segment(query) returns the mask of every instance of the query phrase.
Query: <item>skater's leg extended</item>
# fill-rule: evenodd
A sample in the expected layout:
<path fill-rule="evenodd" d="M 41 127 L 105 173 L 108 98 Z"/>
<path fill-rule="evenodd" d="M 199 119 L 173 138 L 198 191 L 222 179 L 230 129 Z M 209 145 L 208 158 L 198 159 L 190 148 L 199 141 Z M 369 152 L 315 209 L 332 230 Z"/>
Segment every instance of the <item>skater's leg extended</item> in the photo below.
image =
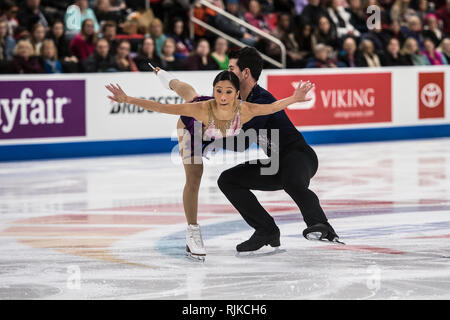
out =
<path fill-rule="evenodd" d="M 289 194 L 299 207 L 307 227 L 302 234 L 309 240 L 326 240 L 335 242 L 339 242 L 337 234 L 329 223 L 321 206 L 317 195 L 309 189 L 310 180 L 316 173 L 318 165 L 317 157 L 312 149 L 308 151 L 294 150 L 285 155 L 281 160 L 281 172 L 283 187 L 285 191 Z"/>

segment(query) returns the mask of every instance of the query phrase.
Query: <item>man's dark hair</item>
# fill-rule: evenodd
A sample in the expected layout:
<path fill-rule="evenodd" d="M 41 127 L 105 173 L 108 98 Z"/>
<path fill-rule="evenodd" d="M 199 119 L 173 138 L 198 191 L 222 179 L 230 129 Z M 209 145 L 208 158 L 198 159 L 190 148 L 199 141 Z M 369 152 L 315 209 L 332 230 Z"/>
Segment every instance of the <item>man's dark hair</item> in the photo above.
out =
<path fill-rule="evenodd" d="M 229 55 L 229 59 L 237 59 L 237 65 L 242 72 L 245 68 L 249 69 L 252 76 L 257 82 L 263 69 L 263 60 L 258 52 L 255 48 L 251 47 L 245 47 L 241 49 L 230 53 Z"/>
<path fill-rule="evenodd" d="M 213 86 L 214 86 L 220 81 L 230 81 L 237 91 L 241 90 L 240 89 L 239 79 L 234 73 L 230 71 L 224 70 L 217 75 L 213 82 Z"/>

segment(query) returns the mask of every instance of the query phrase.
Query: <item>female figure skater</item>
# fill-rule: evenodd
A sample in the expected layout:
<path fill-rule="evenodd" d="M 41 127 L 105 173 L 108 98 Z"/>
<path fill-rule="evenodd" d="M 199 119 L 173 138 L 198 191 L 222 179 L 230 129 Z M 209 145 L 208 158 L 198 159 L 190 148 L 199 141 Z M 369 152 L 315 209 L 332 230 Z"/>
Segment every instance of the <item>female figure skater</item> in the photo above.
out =
<path fill-rule="evenodd" d="M 198 192 L 204 165 L 197 160 L 203 155 L 198 153 L 195 145 L 199 140 L 194 137 L 199 137 L 202 142 L 237 135 L 244 124 L 256 116 L 272 114 L 281 110 L 294 103 L 309 101 L 305 95 L 315 86 L 309 82 L 302 82 L 290 97 L 275 102 L 271 104 L 255 104 L 239 100 L 239 79 L 235 74 L 229 71 L 222 71 L 216 77 L 213 83 L 214 97 L 199 97 L 191 86 L 176 79 L 168 73 L 162 70 L 154 69 L 158 76 L 165 86 L 175 91 L 184 99 L 192 102 L 180 104 L 162 104 L 155 101 L 136 98 L 127 96 L 120 86 L 111 84 L 106 86 L 112 95 L 108 96 L 110 100 L 120 103 L 126 103 L 136 105 L 148 110 L 181 116 L 178 122 L 180 151 L 186 172 L 186 182 L 183 194 L 183 202 L 188 225 L 186 240 L 186 249 L 188 256 L 201 260 L 205 258 L 206 254 L 197 220 Z M 186 142 L 186 137 L 190 137 L 190 141 Z M 196 120 L 201 126 L 195 125 Z M 202 130 L 194 132 L 197 128 Z"/>

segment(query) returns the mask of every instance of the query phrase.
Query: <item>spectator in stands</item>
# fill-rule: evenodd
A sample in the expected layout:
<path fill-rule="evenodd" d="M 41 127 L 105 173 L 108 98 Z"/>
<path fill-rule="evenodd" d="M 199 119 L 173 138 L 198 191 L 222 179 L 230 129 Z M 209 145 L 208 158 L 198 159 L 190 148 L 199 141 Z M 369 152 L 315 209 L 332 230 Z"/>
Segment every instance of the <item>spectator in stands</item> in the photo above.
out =
<path fill-rule="evenodd" d="M 147 64 L 150 63 L 155 67 L 161 67 L 161 61 L 160 57 L 156 54 L 154 42 L 152 38 L 148 37 L 143 39 L 142 46 L 138 54 L 134 60 L 137 67 L 140 71 L 153 71 L 153 69 Z"/>
<path fill-rule="evenodd" d="M 214 50 L 211 54 L 212 57 L 215 61 L 219 67 L 220 70 L 228 70 L 229 66 L 229 58 L 227 54 L 228 50 L 228 41 L 222 37 L 218 37 L 215 42 Z"/>
<path fill-rule="evenodd" d="M 357 64 L 358 66 L 367 67 L 380 67 L 381 63 L 378 55 L 376 54 L 374 45 L 371 39 L 363 39 L 361 42 L 360 47 L 361 55 L 360 59 L 357 60 Z"/>
<path fill-rule="evenodd" d="M 48 21 L 48 17 L 46 17 L 40 5 L 41 1 L 39 0 L 24 0 L 21 5 L 17 16 L 19 24 L 29 30 L 31 30 L 33 25 L 37 23 L 41 23 L 47 29 L 49 25 Z"/>
<path fill-rule="evenodd" d="M 421 53 L 427 58 L 430 65 L 447 65 L 448 63 L 444 55 L 439 52 L 439 51 L 435 50 L 435 46 L 433 41 L 431 39 L 427 38 L 426 38 L 423 43 L 424 49 Z"/>
<path fill-rule="evenodd" d="M 59 61 L 61 62 L 64 73 L 74 73 L 79 72 L 78 58 L 71 53 L 69 49 L 69 43 L 65 36 L 64 23 L 60 20 L 56 20 L 51 27 L 48 34 L 47 33 L 47 38 L 52 39 L 56 46 L 56 51 L 58 55 Z"/>
<path fill-rule="evenodd" d="M 428 14 L 432 12 L 431 11 L 429 7 L 429 3 L 428 0 L 417 0 L 416 3 L 415 14 L 423 21 Z"/>
<path fill-rule="evenodd" d="M 408 65 L 408 63 L 405 57 L 400 52 L 400 44 L 397 38 L 391 38 L 389 42 L 385 52 L 384 53 L 381 57 L 381 64 L 384 66 L 401 66 Z"/>
<path fill-rule="evenodd" d="M 450 34 L 450 0 L 447 0 L 445 5 L 438 9 L 436 12 L 437 17 L 443 22 L 443 31 L 446 36 L 449 36 Z"/>
<path fill-rule="evenodd" d="M 326 16 L 327 15 L 327 11 L 320 5 L 320 0 L 309 0 L 309 1 L 308 5 L 304 8 L 302 13 L 301 14 L 301 19 L 303 23 L 311 24 L 314 27 L 318 25 L 320 17 L 322 16 Z"/>
<path fill-rule="evenodd" d="M 84 71 L 87 72 L 118 72 L 118 67 L 115 58 L 109 54 L 109 42 L 105 39 L 101 38 L 96 42 L 95 52 L 86 59 L 83 63 Z"/>
<path fill-rule="evenodd" d="M 17 13 L 19 12 L 19 8 L 13 0 L 4 0 L 0 5 L 0 20 L 5 21 L 7 22 L 8 34 L 11 38 L 14 34 L 14 30 L 17 26 L 18 28 L 19 23 L 17 19 Z"/>
<path fill-rule="evenodd" d="M 259 1 L 257 0 L 251 0 L 249 3 L 249 11 L 245 13 L 244 17 L 247 22 L 257 28 L 265 32 L 270 33 L 271 31 L 269 20 L 266 14 L 265 14 L 261 11 L 261 7 Z"/>
<path fill-rule="evenodd" d="M 93 20 L 89 19 L 85 19 L 82 24 L 81 32 L 73 38 L 70 43 L 69 47 L 72 54 L 78 58 L 78 60 L 83 61 L 92 54 L 95 50 L 95 45 L 97 38 L 95 31 L 95 25 Z"/>
<path fill-rule="evenodd" d="M 315 44 L 322 43 L 329 47 L 330 51 L 331 50 L 338 47 L 338 42 L 337 38 L 336 31 L 329 21 L 328 17 L 324 15 L 319 18 L 318 22 L 318 26 L 315 30 L 313 37 L 313 43 Z"/>
<path fill-rule="evenodd" d="M 364 33 L 368 31 L 366 19 L 366 12 L 363 10 L 361 0 L 349 0 L 349 6 L 345 9 L 350 15 L 350 21 L 349 19 L 350 24 L 354 26 L 359 32 L 360 34 Z"/>
<path fill-rule="evenodd" d="M 276 29 L 271 34 L 282 41 L 286 48 L 286 63 L 288 67 L 301 67 L 301 61 L 303 58 L 298 51 L 298 44 L 292 29 L 291 20 L 291 14 L 288 12 L 281 12 L 278 17 L 278 21 Z M 281 50 L 279 46 L 271 42 L 268 46 L 267 52 L 270 56 L 275 57 L 279 59 L 281 55 Z"/>
<path fill-rule="evenodd" d="M 233 21 L 222 15 L 216 15 L 214 19 L 214 23 L 217 28 L 223 32 L 233 37 L 250 46 L 253 46 L 258 39 L 258 38 L 249 33 L 247 29 L 241 25 Z M 228 0 L 226 7 L 227 12 L 239 19 L 244 20 L 244 16 L 240 13 L 240 9 L 238 0 Z"/>
<path fill-rule="evenodd" d="M 360 37 L 360 32 L 350 23 L 351 16 L 344 8 L 340 3 L 340 0 L 327 0 L 327 8 L 328 16 L 330 17 L 335 29 L 336 29 L 338 39 L 348 35 L 356 37 Z"/>
<path fill-rule="evenodd" d="M 429 13 L 431 14 L 426 15 L 424 19 L 424 27 L 423 34 L 424 38 L 428 38 L 432 39 L 436 47 L 437 46 L 438 46 L 442 39 L 443 35 L 442 31 L 439 29 L 437 16 L 435 14 Z"/>
<path fill-rule="evenodd" d="M 31 34 L 31 41 L 34 50 L 33 55 L 39 56 L 41 51 L 41 47 L 46 35 L 46 31 L 43 25 L 39 23 L 38 23 L 33 26 Z"/>
<path fill-rule="evenodd" d="M 403 26 L 407 26 L 408 22 L 408 21 L 412 16 L 416 16 L 416 15 L 415 11 L 411 8 L 410 7 L 410 1 L 412 0 L 396 0 L 392 7 L 390 11 L 390 14 L 391 20 L 395 20 L 399 21 L 400 25 Z"/>
<path fill-rule="evenodd" d="M 350 37 L 346 37 L 343 42 L 342 49 L 339 53 L 338 56 L 338 61 L 339 61 L 347 67 L 357 67 L 357 54 L 358 56 L 357 48 L 357 44 L 354 38 Z"/>
<path fill-rule="evenodd" d="M 450 37 L 447 37 L 442 40 L 438 50 L 445 58 L 446 59 L 448 64 L 450 64 Z"/>
<path fill-rule="evenodd" d="M 184 60 L 180 59 L 175 56 L 176 48 L 175 40 L 172 38 L 166 38 L 166 39 L 163 45 L 162 51 L 162 55 L 160 56 L 161 62 L 161 68 L 168 71 L 172 71 L 183 70 L 184 67 L 183 62 Z"/>
<path fill-rule="evenodd" d="M 122 9 L 121 8 L 120 4 L 118 8 L 112 6 L 110 0 L 97 0 L 95 5 L 94 12 L 96 16 L 99 23 L 102 24 L 103 21 L 114 21 L 117 25 L 122 22 L 125 18 L 126 12 L 126 8 Z"/>
<path fill-rule="evenodd" d="M 131 46 L 130 42 L 127 40 L 121 40 L 118 44 L 117 48 L 117 52 L 115 56 L 116 62 L 117 67 L 118 71 L 138 72 L 138 69 L 134 61 L 130 58 Z"/>
<path fill-rule="evenodd" d="M 83 22 L 87 19 L 93 20 L 94 28 L 95 32 L 99 32 L 101 30 L 94 12 L 89 6 L 88 0 L 76 0 L 74 4 L 79 7 L 81 15 L 81 19 L 74 18 L 74 13 L 70 10 L 66 12 L 65 17 L 65 26 L 67 34 L 72 37 L 78 33 L 79 33 L 82 27 Z"/>
<path fill-rule="evenodd" d="M 185 61 L 185 68 L 188 70 L 218 70 L 219 67 L 210 54 L 210 47 L 209 42 L 205 39 L 200 39 L 197 44 L 195 52 L 188 57 Z"/>
<path fill-rule="evenodd" d="M 106 21 L 102 26 L 101 31 L 102 29 L 102 38 L 103 38 L 107 39 L 110 45 L 110 52 L 113 56 L 116 52 L 117 46 L 118 46 L 118 42 L 116 38 L 117 32 L 117 24 L 113 21 Z"/>
<path fill-rule="evenodd" d="M 51 39 L 45 39 L 42 44 L 42 45 L 40 49 L 40 54 L 42 58 L 45 73 L 63 73 L 63 70 L 61 62 L 58 59 L 57 49 L 55 44 L 53 40 Z"/>
<path fill-rule="evenodd" d="M 290 55 L 294 62 L 299 62 L 299 67 L 305 67 L 307 59 L 309 59 L 313 53 L 314 42 L 313 37 L 313 28 L 311 24 L 300 22 L 300 24 L 296 25 L 294 35 L 296 42 L 296 48 L 293 52 L 297 56 Z"/>
<path fill-rule="evenodd" d="M 18 41 L 14 50 L 14 56 L 12 62 L 12 73 L 24 74 L 39 73 L 44 73 L 44 70 L 42 66 L 40 57 L 36 56 L 33 56 L 33 47 L 30 41 L 26 39 Z"/>
<path fill-rule="evenodd" d="M 405 39 L 406 39 L 404 34 L 401 30 L 401 28 L 400 23 L 396 20 L 392 20 L 388 28 L 382 30 L 380 37 L 381 40 L 383 44 L 383 47 L 386 48 L 391 38 L 394 38 L 398 40 L 400 44 L 400 46 L 404 43 Z"/>
<path fill-rule="evenodd" d="M 161 20 L 157 18 L 156 18 L 151 22 L 150 29 L 150 34 L 154 41 L 157 54 L 161 57 L 162 55 L 162 48 L 164 44 L 167 37 L 163 34 L 163 24 Z"/>
<path fill-rule="evenodd" d="M 406 37 L 412 37 L 416 39 L 418 43 L 421 50 L 423 49 L 423 45 L 424 37 L 422 31 L 422 24 L 420 18 L 416 16 L 411 16 L 408 21 L 407 23 L 407 27 L 402 27 L 401 29 L 405 36 Z"/>
<path fill-rule="evenodd" d="M 184 25 L 184 21 L 180 18 L 175 18 L 173 22 L 170 37 L 175 40 L 176 48 L 175 56 L 180 59 L 184 59 L 192 52 L 193 48 L 191 41 L 188 37 Z"/>
<path fill-rule="evenodd" d="M 12 60 L 14 53 L 14 48 L 16 44 L 14 39 L 12 37 L 8 35 L 8 25 L 7 21 L 3 20 L 0 20 L 0 60 L 4 61 L 8 61 Z"/>
<path fill-rule="evenodd" d="M 423 55 L 420 52 L 418 44 L 416 39 L 412 37 L 408 37 L 405 41 L 401 51 L 409 65 L 429 65 L 428 59 Z"/>
<path fill-rule="evenodd" d="M 342 64 L 334 59 L 333 59 L 328 56 L 329 54 L 327 46 L 321 43 L 318 43 L 314 48 L 314 57 L 312 57 L 309 61 L 306 66 L 306 68 L 330 68 L 343 67 L 346 66 Z"/>

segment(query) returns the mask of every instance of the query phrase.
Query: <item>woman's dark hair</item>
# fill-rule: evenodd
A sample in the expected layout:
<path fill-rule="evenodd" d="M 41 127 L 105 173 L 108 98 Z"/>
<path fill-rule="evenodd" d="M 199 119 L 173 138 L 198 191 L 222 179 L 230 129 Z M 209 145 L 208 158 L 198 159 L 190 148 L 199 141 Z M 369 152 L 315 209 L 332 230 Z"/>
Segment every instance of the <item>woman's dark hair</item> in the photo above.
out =
<path fill-rule="evenodd" d="M 237 91 L 239 91 L 240 90 L 239 79 L 233 72 L 226 70 L 224 70 L 217 75 L 213 82 L 213 86 L 214 86 L 220 81 L 230 81 L 236 90 Z"/>

